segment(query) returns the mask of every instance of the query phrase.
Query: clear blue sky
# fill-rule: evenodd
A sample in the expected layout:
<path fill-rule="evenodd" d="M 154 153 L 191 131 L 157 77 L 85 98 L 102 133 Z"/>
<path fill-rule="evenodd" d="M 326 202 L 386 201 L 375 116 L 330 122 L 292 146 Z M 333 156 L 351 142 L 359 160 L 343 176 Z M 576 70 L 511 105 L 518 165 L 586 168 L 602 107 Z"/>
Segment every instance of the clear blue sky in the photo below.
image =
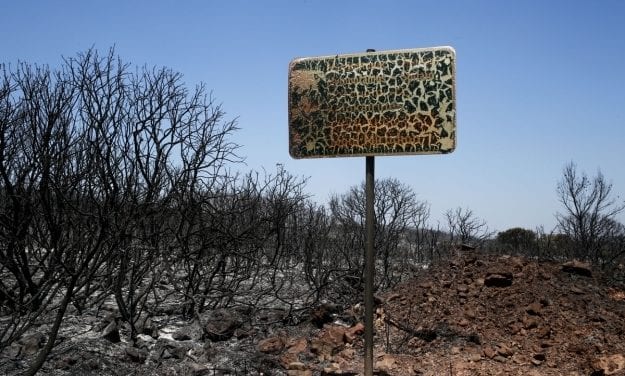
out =
<path fill-rule="evenodd" d="M 281 162 L 292 174 L 310 176 L 308 190 L 320 202 L 326 201 L 330 193 L 341 193 L 364 179 L 365 158 L 294 160 L 289 158 L 287 130 L 287 76 L 289 60 L 298 57 L 360 52 L 370 48 L 381 50 L 451 45 L 457 53 L 457 149 L 453 154 L 438 156 L 376 157 L 376 178 L 394 177 L 414 188 L 420 199 L 430 202 L 434 221 L 441 218 L 444 211 L 460 206 L 471 209 L 497 231 L 516 226 L 531 228 L 543 224 L 548 231 L 555 226 L 554 213 L 560 209 L 555 190 L 564 165 L 571 160 L 592 176 L 600 168 L 623 199 L 625 188 L 625 0 L 574 1 L 467 1 L 318 1 L 306 0 L 262 1 L 42 1 L 20 0 L 0 3 L 0 61 L 12 64 L 19 60 L 58 66 L 62 56 L 72 56 L 93 46 L 104 52 L 114 44 L 119 55 L 130 64 L 166 66 L 183 73 L 189 86 L 205 82 L 231 118 L 237 117 L 241 129 L 235 136 L 250 169 L 272 169 Z"/>

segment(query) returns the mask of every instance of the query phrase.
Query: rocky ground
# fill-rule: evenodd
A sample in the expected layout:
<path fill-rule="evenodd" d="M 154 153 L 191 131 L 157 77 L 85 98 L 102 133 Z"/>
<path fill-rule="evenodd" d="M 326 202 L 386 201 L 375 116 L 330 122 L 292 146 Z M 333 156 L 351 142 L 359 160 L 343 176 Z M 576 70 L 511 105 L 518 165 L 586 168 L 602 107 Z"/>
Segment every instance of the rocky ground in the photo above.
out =
<path fill-rule="evenodd" d="M 605 282 L 600 272 L 582 263 L 539 262 L 518 257 L 480 255 L 476 253 L 462 255 L 451 261 L 425 269 L 400 286 L 379 296 L 375 322 L 375 375 L 625 375 L 625 289 Z M 59 342 L 40 374 L 55 375 L 241 375 L 252 374 L 301 376 L 324 375 L 362 375 L 363 333 L 361 306 L 341 307 L 326 303 L 309 313 L 305 322 L 293 322 L 293 316 L 281 310 L 252 311 L 242 308 L 212 311 L 189 322 L 177 314 L 175 304 L 142 324 L 142 333 L 134 344 L 127 342 L 127 328 L 118 320 L 112 303 L 88 314 L 68 314 Z M 20 374 L 43 343 L 47 323 L 42 323 L 37 331 L 27 335 L 0 355 L 0 374 Z"/>

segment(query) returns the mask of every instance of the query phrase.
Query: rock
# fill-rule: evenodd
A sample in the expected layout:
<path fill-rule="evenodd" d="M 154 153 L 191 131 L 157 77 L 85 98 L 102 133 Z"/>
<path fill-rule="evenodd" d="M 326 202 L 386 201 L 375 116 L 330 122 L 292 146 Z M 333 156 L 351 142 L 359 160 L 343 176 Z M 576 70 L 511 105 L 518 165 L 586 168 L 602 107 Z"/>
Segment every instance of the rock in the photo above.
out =
<path fill-rule="evenodd" d="M 91 371 L 99 370 L 101 367 L 101 359 L 93 358 L 89 358 L 84 361 L 83 366 L 85 368 L 88 370 L 93 370 Z"/>
<path fill-rule="evenodd" d="M 200 340 L 202 337 L 202 329 L 196 324 L 192 324 L 181 328 L 172 333 L 172 338 L 177 341 Z"/>
<path fill-rule="evenodd" d="M 344 340 L 346 328 L 334 325 L 330 326 L 326 325 L 318 335 L 311 342 L 311 351 L 317 355 L 320 360 L 328 360 L 344 346 Z"/>
<path fill-rule="evenodd" d="M 267 338 L 260 341 L 257 346 L 258 351 L 268 354 L 279 354 L 284 350 L 285 346 L 285 339 L 280 336 L 275 336 L 273 337 Z"/>
<path fill-rule="evenodd" d="M 76 354 L 72 355 L 68 355 L 64 356 L 55 363 L 55 368 L 63 370 L 68 370 L 80 360 L 80 356 Z"/>
<path fill-rule="evenodd" d="M 307 369 L 306 365 L 304 363 L 298 362 L 292 362 L 288 364 L 287 369 L 288 370 L 297 370 L 302 371 Z"/>
<path fill-rule="evenodd" d="M 585 292 L 581 289 L 575 286 L 572 286 L 570 289 L 570 291 L 577 295 L 583 295 L 584 293 Z"/>
<path fill-rule="evenodd" d="M 215 371 L 204 365 L 196 363 L 197 362 L 189 362 L 188 366 L 193 376 L 211 375 L 211 371 Z"/>
<path fill-rule="evenodd" d="M 536 334 L 537 337 L 541 339 L 549 339 L 551 336 L 552 329 L 548 326 L 543 326 L 539 328 Z"/>
<path fill-rule="evenodd" d="M 381 359 L 375 362 L 374 366 L 374 370 L 378 370 L 377 371 L 379 375 L 390 375 L 394 374 L 393 369 L 395 368 L 396 360 L 392 355 L 386 354 Z"/>
<path fill-rule="evenodd" d="M 528 314 L 533 315 L 540 315 L 542 310 L 542 306 L 540 303 L 536 302 L 534 302 L 527 306 L 525 310 Z"/>
<path fill-rule="evenodd" d="M 610 375 L 614 375 L 624 370 L 625 370 L 625 356 L 621 354 L 616 354 L 612 355 L 608 355 L 597 358 L 592 362 L 592 368 L 597 372 L 604 372 L 599 374 Z"/>
<path fill-rule="evenodd" d="M 210 313 L 207 318 L 205 318 L 203 330 L 204 332 L 204 337 L 212 341 L 223 341 L 232 337 L 236 329 L 242 326 L 244 321 L 240 313 L 234 310 L 219 309 Z"/>
<path fill-rule="evenodd" d="M 466 309 L 464 313 L 465 317 L 469 319 L 474 319 L 478 316 L 477 315 L 473 309 Z"/>
<path fill-rule="evenodd" d="M 286 367 L 288 376 L 312 376 L 313 374 L 312 370 L 308 368 L 307 367 L 304 363 L 298 362 L 291 362 Z"/>
<path fill-rule="evenodd" d="M 242 339 L 250 337 L 256 334 L 256 330 L 248 325 L 244 325 L 244 326 L 237 328 L 234 332 L 234 336 L 238 339 Z"/>
<path fill-rule="evenodd" d="M 184 359 L 191 348 L 192 345 L 187 342 L 181 342 L 169 340 L 163 338 L 159 339 L 155 346 L 155 354 L 162 359 L 176 358 L 177 359 Z"/>
<path fill-rule="evenodd" d="M 190 349 L 186 346 L 177 344 L 172 346 L 168 349 L 169 352 L 172 356 L 173 357 L 177 359 L 185 359 L 186 356 L 189 350 Z"/>
<path fill-rule="evenodd" d="M 148 350 L 149 350 L 151 346 L 155 343 L 155 340 L 150 336 L 143 334 L 139 334 L 136 339 L 134 343 L 134 347 L 141 348 Z"/>
<path fill-rule="evenodd" d="M 281 364 L 286 367 L 290 364 L 299 362 L 300 358 L 299 359 L 300 354 L 304 354 L 308 353 L 308 340 L 304 337 L 297 338 L 293 338 L 287 341 L 286 347 L 286 351 L 281 355 L 280 360 Z"/>
<path fill-rule="evenodd" d="M 182 330 L 177 330 L 179 331 L 175 331 L 172 335 L 172 337 L 174 340 L 181 341 L 190 340 L 191 338 L 188 333 L 186 333 Z"/>
<path fill-rule="evenodd" d="M 523 319 L 523 328 L 527 330 L 531 329 L 536 328 L 539 326 L 539 322 L 537 318 L 535 317 L 529 316 L 525 316 Z"/>
<path fill-rule="evenodd" d="M 19 358 L 21 350 L 21 345 L 20 345 L 16 342 L 11 344 L 8 348 L 9 349 L 5 349 L 7 357 L 11 359 L 15 359 Z"/>
<path fill-rule="evenodd" d="M 491 359 L 495 357 L 497 354 L 497 353 L 493 348 L 489 347 L 485 347 L 483 350 L 483 352 L 484 356 Z"/>
<path fill-rule="evenodd" d="M 592 272 L 590 264 L 576 260 L 564 263 L 561 267 L 561 270 L 568 273 L 575 274 L 587 277 L 592 277 Z"/>
<path fill-rule="evenodd" d="M 17 343 L 20 347 L 18 353 L 23 356 L 24 355 L 28 356 L 36 354 L 43 346 L 46 341 L 45 335 L 39 332 L 37 332 L 24 336 L 17 341 Z"/>
<path fill-rule="evenodd" d="M 312 370 L 308 369 L 304 370 L 287 370 L 287 376 L 313 376 L 313 374 Z"/>
<path fill-rule="evenodd" d="M 105 327 L 102 333 L 102 338 L 104 338 L 108 340 L 113 343 L 119 343 L 121 340 L 119 332 L 119 329 L 117 324 L 116 321 L 112 321 Z"/>
<path fill-rule="evenodd" d="M 134 347 L 130 346 L 125 349 L 125 352 L 128 357 L 134 362 L 139 363 L 144 363 L 147 358 L 149 354 L 147 350 Z"/>
<path fill-rule="evenodd" d="M 494 360 L 501 363 L 505 363 L 507 360 L 507 358 L 500 355 L 496 355 L 493 359 Z"/>
<path fill-rule="evenodd" d="M 464 284 L 461 284 L 457 286 L 456 289 L 459 293 L 467 293 L 469 290 L 468 286 Z"/>
<path fill-rule="evenodd" d="M 512 285 L 513 277 L 512 273 L 506 272 L 489 272 L 484 279 L 484 285 L 488 287 L 507 287 Z"/>
<path fill-rule="evenodd" d="M 157 339 L 159 335 L 158 329 L 151 319 L 151 318 L 148 317 L 141 321 L 138 327 L 138 331 L 142 334 L 147 335 L 155 339 Z"/>
<path fill-rule="evenodd" d="M 345 331 L 345 341 L 350 344 L 354 342 L 358 336 L 361 336 L 364 332 L 364 324 L 360 322 Z"/>
<path fill-rule="evenodd" d="M 498 343 L 496 350 L 498 354 L 505 357 L 509 357 L 513 355 L 513 350 L 508 346 L 506 344 L 500 343 L 499 345 Z"/>

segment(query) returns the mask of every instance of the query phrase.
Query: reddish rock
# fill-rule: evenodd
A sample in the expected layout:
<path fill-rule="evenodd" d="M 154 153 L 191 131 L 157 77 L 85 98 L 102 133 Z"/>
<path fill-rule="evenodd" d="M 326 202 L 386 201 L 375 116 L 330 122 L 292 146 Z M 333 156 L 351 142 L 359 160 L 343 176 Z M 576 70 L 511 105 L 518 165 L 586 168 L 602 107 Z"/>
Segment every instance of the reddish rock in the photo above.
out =
<path fill-rule="evenodd" d="M 307 367 L 304 363 L 298 362 L 293 362 L 289 364 L 288 364 L 286 368 L 287 370 L 287 375 L 290 376 L 312 376 L 313 374 L 312 370 Z"/>
<path fill-rule="evenodd" d="M 300 355 L 308 353 L 308 343 L 305 337 L 302 337 L 290 339 L 287 343 L 285 352 L 281 355 L 280 360 L 281 364 L 288 367 L 289 364 L 299 362 Z"/>
<path fill-rule="evenodd" d="M 592 364 L 592 368 L 597 372 L 603 372 L 602 374 L 606 375 L 610 375 L 623 374 L 620 372 L 625 370 L 625 356 L 621 354 L 616 354 L 612 355 L 608 355 L 597 358 L 593 360 Z"/>
<path fill-rule="evenodd" d="M 328 360 L 344 346 L 344 340 L 346 328 L 335 325 L 330 326 L 326 325 L 318 335 L 311 342 L 311 351 L 317 355 L 320 360 Z"/>
<path fill-rule="evenodd" d="M 394 369 L 397 362 L 393 355 L 385 354 L 382 358 L 375 362 L 374 367 L 374 371 L 377 370 L 378 374 L 387 375 L 392 375 Z"/>
<path fill-rule="evenodd" d="M 513 355 L 513 350 L 508 346 L 506 344 L 500 343 L 499 345 L 498 343 L 496 350 L 498 354 L 505 357 L 509 357 Z"/>
<path fill-rule="evenodd" d="M 349 343 L 353 343 L 356 339 L 364 333 L 364 324 L 360 322 L 345 331 L 345 342 Z"/>
<path fill-rule="evenodd" d="M 540 303 L 536 302 L 534 302 L 527 306 L 525 310 L 528 314 L 533 315 L 540 315 L 542 310 L 542 306 Z"/>
<path fill-rule="evenodd" d="M 539 322 L 537 318 L 536 317 L 526 316 L 523 319 L 523 328 L 527 330 L 535 328 L 539 326 Z"/>
<path fill-rule="evenodd" d="M 494 358 L 497 354 L 497 352 L 491 347 L 484 347 L 483 352 L 484 356 L 491 359 Z"/>

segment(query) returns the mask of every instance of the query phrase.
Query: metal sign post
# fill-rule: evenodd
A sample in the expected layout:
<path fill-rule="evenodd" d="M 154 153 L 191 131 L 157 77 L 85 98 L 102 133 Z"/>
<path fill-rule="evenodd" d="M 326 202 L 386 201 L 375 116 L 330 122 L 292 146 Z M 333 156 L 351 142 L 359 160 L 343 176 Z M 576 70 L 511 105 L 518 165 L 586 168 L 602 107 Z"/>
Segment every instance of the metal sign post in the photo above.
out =
<path fill-rule="evenodd" d="M 445 154 L 454 151 L 456 144 L 455 64 L 455 51 L 450 47 L 427 48 L 378 52 L 371 50 L 364 53 L 293 59 L 290 64 L 288 81 L 289 153 L 294 158 L 313 158 L 366 156 L 365 204 L 366 208 L 365 291 L 364 295 L 365 311 L 365 376 L 373 375 L 374 304 L 373 299 L 375 265 L 374 252 L 375 215 L 374 210 L 374 157 L 381 155 Z"/>
<path fill-rule="evenodd" d="M 373 373 L 373 346 L 374 330 L 373 326 L 374 306 L 374 299 L 373 295 L 375 271 L 374 248 L 374 242 L 375 214 L 374 209 L 375 193 L 375 161 L 374 156 L 366 156 L 366 163 L 365 198 L 366 213 L 365 217 L 366 227 L 365 273 L 365 290 L 364 294 L 365 312 L 365 334 L 364 341 L 365 351 L 364 364 L 365 376 L 371 376 Z"/>

